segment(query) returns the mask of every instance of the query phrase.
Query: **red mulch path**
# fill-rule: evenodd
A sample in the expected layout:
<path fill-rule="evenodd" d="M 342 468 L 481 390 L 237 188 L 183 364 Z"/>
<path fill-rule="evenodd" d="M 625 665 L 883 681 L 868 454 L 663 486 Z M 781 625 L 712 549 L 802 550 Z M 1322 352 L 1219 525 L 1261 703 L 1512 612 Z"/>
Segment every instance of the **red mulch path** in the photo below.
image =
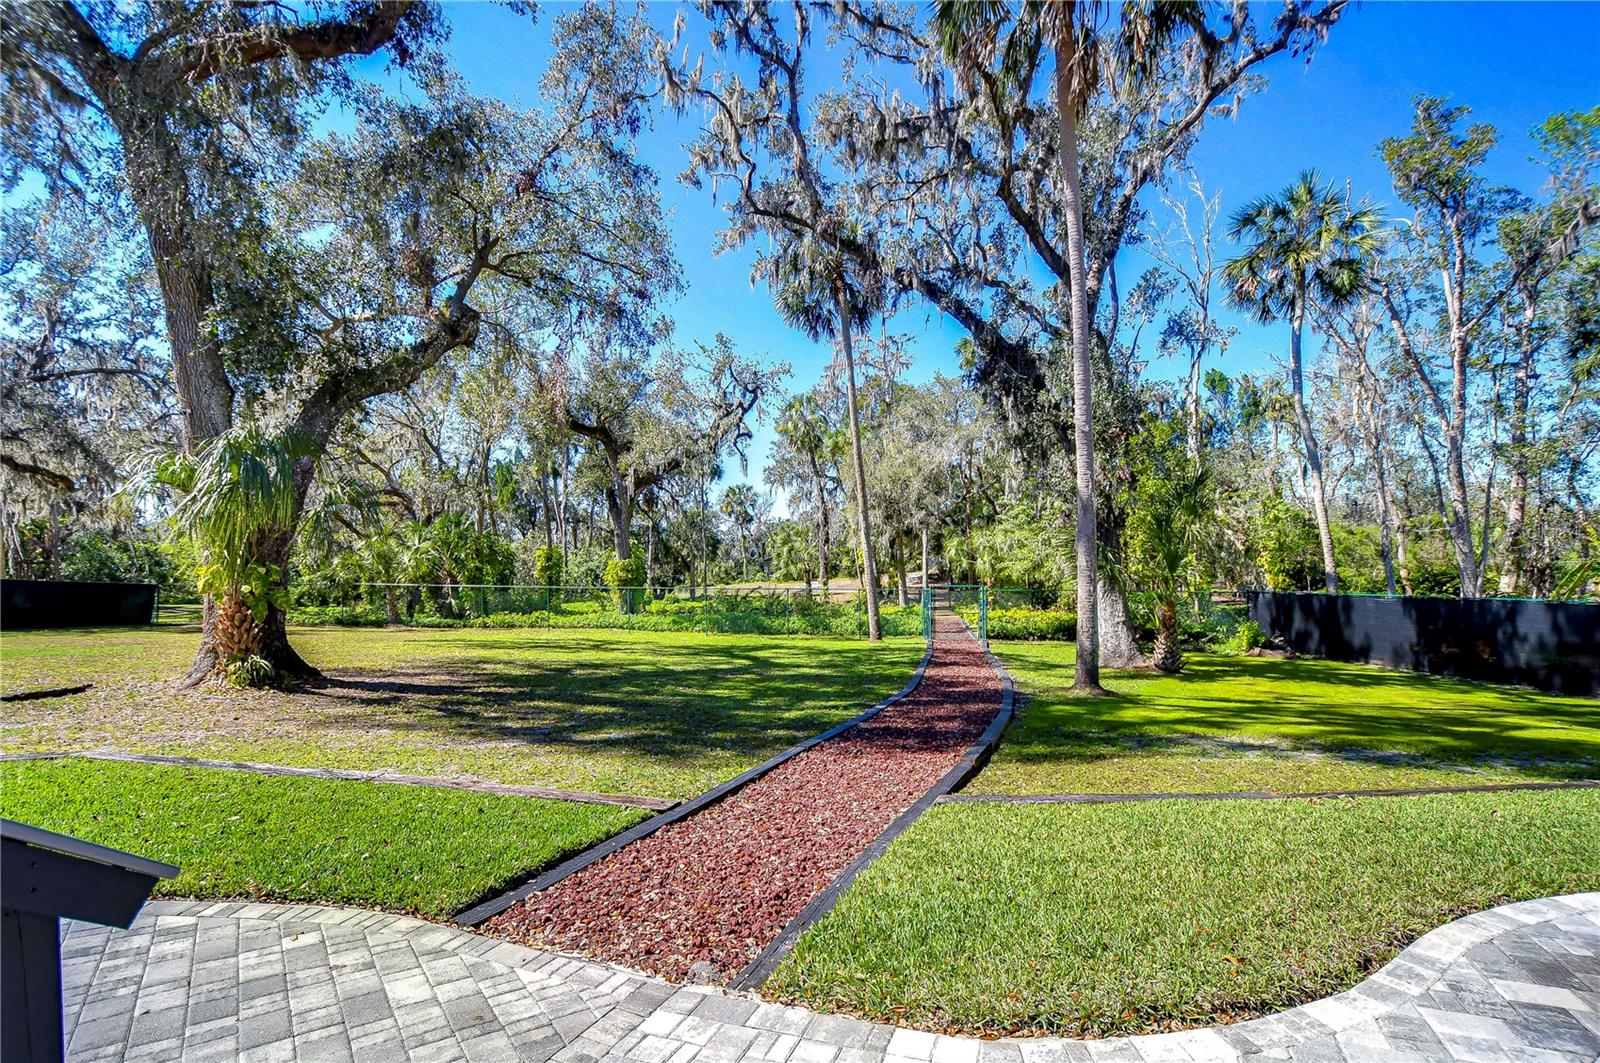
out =
<path fill-rule="evenodd" d="M 710 807 L 665 827 L 515 905 L 491 921 L 484 930 L 528 944 L 581 953 L 680 980 L 698 960 L 713 963 L 722 982 L 735 976 L 884 829 L 952 768 L 998 713 L 1002 684 L 975 641 L 954 616 L 937 617 L 935 653 L 916 691 L 870 720 L 795 757 Z"/>

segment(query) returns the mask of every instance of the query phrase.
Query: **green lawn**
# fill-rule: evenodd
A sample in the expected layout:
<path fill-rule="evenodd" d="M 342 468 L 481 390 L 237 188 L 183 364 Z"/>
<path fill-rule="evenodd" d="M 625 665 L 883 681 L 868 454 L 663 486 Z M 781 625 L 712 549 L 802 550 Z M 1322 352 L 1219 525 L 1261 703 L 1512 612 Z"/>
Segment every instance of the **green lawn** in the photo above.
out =
<path fill-rule="evenodd" d="M 1102 1035 L 1208 1024 L 1292 1005 L 1350 987 L 1417 935 L 1463 913 L 1510 900 L 1600 888 L 1600 793 L 1588 790 L 1299 801 L 1179 802 L 1086 806 L 942 805 L 925 815 L 861 876 L 830 915 L 805 935 L 766 988 L 780 999 L 925 1027 Z"/>
<path fill-rule="evenodd" d="M 182 875 L 158 885 L 157 895 L 257 899 L 361 905 L 445 917 L 518 876 L 546 866 L 637 821 L 644 813 L 610 806 L 539 800 L 420 787 L 268 776 L 246 772 L 68 760 L 0 763 L 0 811 L 7 817 L 179 865 Z"/>
<path fill-rule="evenodd" d="M 1102 677 L 1116 699 L 1083 699 L 1072 696 L 1073 645 L 1061 643 L 994 643 L 1024 696 L 1023 709 L 988 766 L 966 789 L 978 793 L 1275 791 L 1284 793 L 1600 777 L 1600 701 L 1327 661 L 1188 655 L 1183 674 L 1108 672 Z"/>
<path fill-rule="evenodd" d="M 5 752 L 112 749 L 299 765 L 477 776 L 502 782 L 680 799 L 702 791 L 786 747 L 854 714 L 903 686 L 921 656 L 921 639 L 893 639 L 878 647 L 857 640 L 674 633 L 550 630 L 297 628 L 292 641 L 333 682 L 323 689 L 292 693 L 177 688 L 172 679 L 186 671 L 198 639 L 192 624 L 150 628 L 7 633 L 0 640 L 0 666 L 6 691 L 95 683 L 85 695 L 8 704 L 1 733 Z"/>

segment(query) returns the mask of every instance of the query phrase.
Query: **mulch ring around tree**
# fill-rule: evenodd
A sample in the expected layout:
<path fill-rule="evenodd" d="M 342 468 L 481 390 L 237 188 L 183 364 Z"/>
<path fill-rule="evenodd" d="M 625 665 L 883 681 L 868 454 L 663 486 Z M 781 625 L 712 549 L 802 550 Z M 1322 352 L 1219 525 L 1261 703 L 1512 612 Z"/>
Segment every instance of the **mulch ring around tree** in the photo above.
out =
<path fill-rule="evenodd" d="M 725 982 L 737 975 L 899 815 L 955 765 L 999 711 L 1003 685 L 979 646 L 955 617 L 940 616 L 933 656 L 916 691 L 869 720 L 792 758 L 703 811 L 668 825 L 514 905 L 480 929 L 526 944 L 581 953 L 674 979 L 689 978 Z"/>

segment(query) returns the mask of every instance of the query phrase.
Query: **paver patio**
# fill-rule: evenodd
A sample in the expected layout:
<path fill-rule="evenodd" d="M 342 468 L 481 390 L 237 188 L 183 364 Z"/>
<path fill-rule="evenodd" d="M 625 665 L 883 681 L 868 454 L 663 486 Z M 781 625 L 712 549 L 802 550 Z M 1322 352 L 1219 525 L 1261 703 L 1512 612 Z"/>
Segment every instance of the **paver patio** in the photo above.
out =
<path fill-rule="evenodd" d="M 1510 904 L 1461 919 L 1424 935 L 1378 972 L 1347 993 L 1235 1026 L 1087 1042 L 1052 1039 L 981 1041 L 903 1029 L 773 1004 L 707 987 L 679 987 L 616 967 L 523 947 L 402 916 L 351 909 L 208 902 L 152 902 L 129 931 L 68 923 L 62 941 L 70 1060 L 559 1060 L 564 1061 L 868 1063 L 883 1061 L 1186 1061 L 1525 1060 L 1546 1063 L 1593 1063 L 1600 1054 L 1600 892 Z"/>

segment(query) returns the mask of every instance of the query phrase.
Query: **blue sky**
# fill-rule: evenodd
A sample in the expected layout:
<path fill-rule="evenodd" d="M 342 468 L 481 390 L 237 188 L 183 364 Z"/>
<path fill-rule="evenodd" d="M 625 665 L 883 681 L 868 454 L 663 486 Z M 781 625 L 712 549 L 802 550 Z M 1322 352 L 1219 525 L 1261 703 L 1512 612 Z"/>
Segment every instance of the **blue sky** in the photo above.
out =
<path fill-rule="evenodd" d="M 1412 98 L 1419 93 L 1447 95 L 1472 108 L 1474 119 L 1497 125 L 1503 136 L 1489 163 L 1490 177 L 1533 193 L 1541 181 L 1527 133 L 1552 112 L 1590 107 L 1600 101 L 1600 3 L 1428 3 L 1369 0 L 1342 19 L 1309 63 L 1279 56 L 1262 68 L 1271 81 L 1266 92 L 1248 99 L 1235 120 L 1210 119 L 1192 160 L 1209 191 L 1221 191 L 1224 215 L 1251 198 L 1286 186 L 1302 168 L 1312 167 L 1382 204 L 1390 200 L 1387 176 L 1375 152 L 1378 140 L 1409 128 Z M 712 256 L 713 239 L 724 218 L 707 191 L 690 189 L 676 181 L 686 159 L 682 147 L 695 133 L 697 116 L 662 115 L 642 141 L 642 153 L 660 174 L 688 289 L 671 309 L 681 343 L 726 332 L 742 350 L 792 364 L 791 388 L 805 389 L 818 379 L 832 352 L 788 329 L 773 310 L 767 292 L 748 283 L 749 252 Z M 547 61 L 549 24 L 561 5 L 547 5 L 533 24 L 495 5 L 458 3 L 445 7 L 453 29 L 448 48 L 455 66 L 475 91 L 529 104 L 537 102 L 537 80 Z M 920 310 L 901 313 L 893 328 L 914 334 L 914 380 L 957 369 L 953 349 L 961 330 Z M 1268 369 L 1285 344 L 1279 330 L 1234 319 L 1241 331 L 1219 367 L 1230 373 Z M 772 434 L 768 425 L 758 427 L 747 478 L 758 485 Z M 650 17 L 667 29 L 677 10 L 673 4 L 654 4 Z M 1176 366 L 1158 361 L 1149 369 L 1152 376 L 1176 375 Z M 1118 271 L 1127 285 L 1143 265 L 1135 259 Z M 734 464 L 727 482 L 745 478 Z M 699 17 L 690 14 L 690 34 L 695 33 Z"/>

